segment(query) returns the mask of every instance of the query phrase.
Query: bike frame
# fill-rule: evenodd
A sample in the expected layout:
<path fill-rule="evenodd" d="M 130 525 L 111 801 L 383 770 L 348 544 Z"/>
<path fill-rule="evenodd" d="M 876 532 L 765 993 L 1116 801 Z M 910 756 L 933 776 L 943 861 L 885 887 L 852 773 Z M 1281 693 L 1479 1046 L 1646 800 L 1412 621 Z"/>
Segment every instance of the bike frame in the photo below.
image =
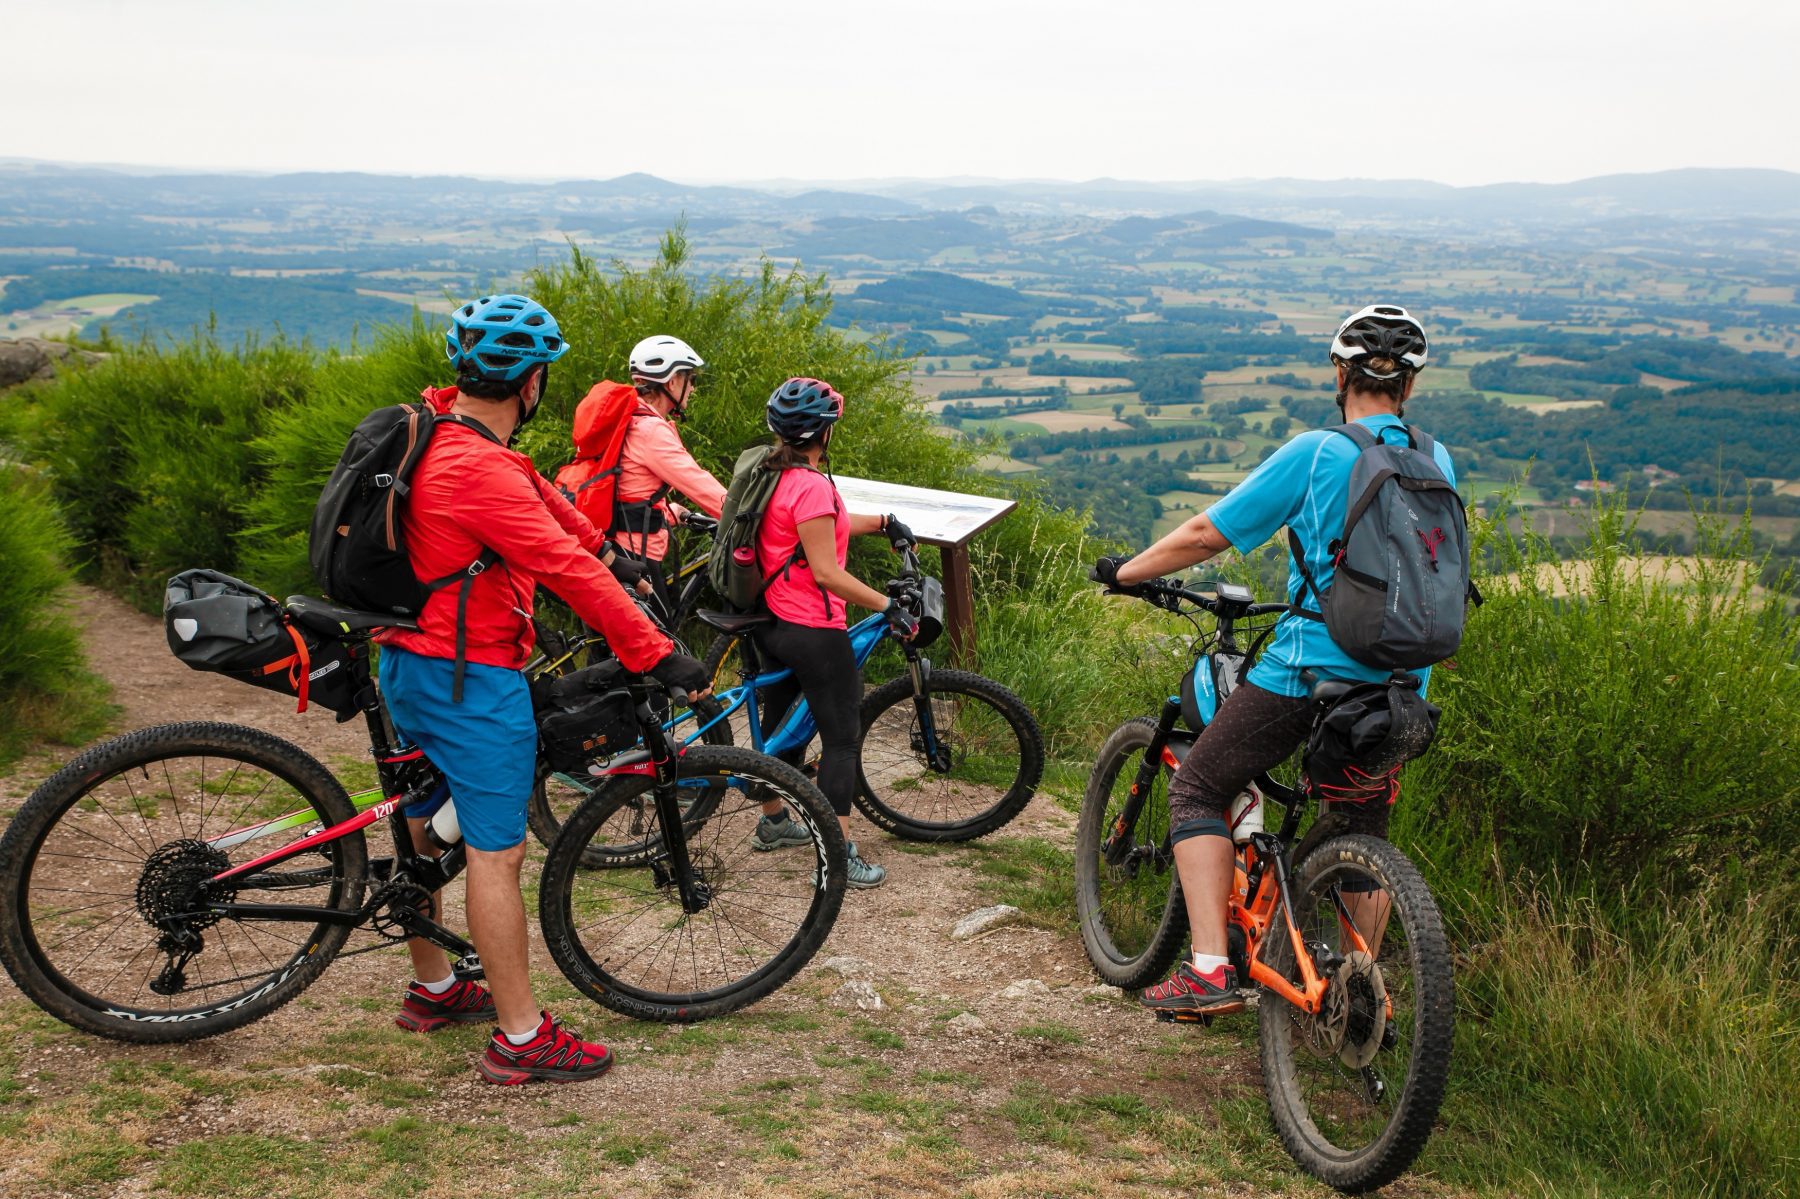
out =
<path fill-rule="evenodd" d="M 1236 928 L 1244 938 L 1243 957 L 1250 979 L 1309 1014 L 1319 1013 L 1327 986 L 1294 919 L 1290 883 L 1290 849 L 1303 817 L 1307 793 L 1283 786 L 1265 774 L 1253 781 L 1261 797 L 1281 803 L 1285 814 L 1278 833 L 1256 832 L 1242 850 L 1228 902 L 1227 928 Z M 1239 682 L 1263 639 L 1258 638 L 1246 653 L 1235 641 L 1234 621 L 1240 616 L 1260 615 L 1285 609 L 1285 605 L 1252 605 L 1240 613 L 1218 611 L 1217 602 L 1181 588 L 1170 598 L 1188 599 L 1218 617 L 1217 643 L 1197 658 L 1194 670 L 1195 698 L 1204 724 L 1212 719 L 1223 696 Z M 1101 850 L 1111 865 L 1126 858 L 1115 849 L 1135 825 L 1158 774 L 1166 770 L 1172 777 L 1184 757 L 1171 743 L 1185 740 L 1189 750 L 1199 734 L 1176 731 L 1182 715 L 1180 698 L 1172 695 L 1164 703 L 1125 806 Z M 1260 959 L 1266 938 L 1284 933 L 1289 941 L 1300 978 L 1299 987 Z M 1369 946 L 1355 925 L 1341 896 L 1334 892 L 1333 900 L 1348 946 L 1367 953 Z M 1157 849 L 1133 848 L 1129 853 L 1146 854 L 1173 867 L 1173 844 L 1166 835 Z"/>
<path fill-rule="evenodd" d="M 404 880 L 434 894 L 461 872 L 466 862 L 466 847 L 459 841 L 436 858 L 416 851 L 404 810 L 429 799 L 443 778 L 418 747 L 395 747 L 390 740 L 390 724 L 363 655 L 354 656 L 351 669 L 359 671 L 367 700 L 363 709 L 382 786 L 360 794 L 357 815 L 335 825 L 314 829 L 289 843 L 213 876 L 209 881 L 225 889 L 234 881 L 255 880 L 259 873 L 386 819 L 393 838 L 394 857 L 370 861 L 370 874 L 388 883 Z M 685 912 L 702 911 L 710 901 L 710 888 L 695 875 L 688 855 L 679 801 L 676 762 L 683 748 L 674 744 L 650 706 L 651 685 L 635 677 L 629 683 L 644 747 L 621 756 L 599 771 L 603 775 L 649 775 L 655 780 L 654 793 L 671 866 Z M 243 903 L 232 900 L 208 903 L 205 915 L 216 918 L 363 926 L 388 904 L 385 886 L 376 888 L 358 909 L 348 910 L 312 905 Z M 481 978 L 480 958 L 472 944 L 418 909 L 403 906 L 394 911 L 395 921 L 409 936 L 420 937 L 456 955 L 455 970 L 459 977 Z M 223 850 L 311 823 L 318 817 L 308 808 L 213 837 L 208 844 Z"/>
<path fill-rule="evenodd" d="M 682 745 L 690 744 L 721 720 L 727 720 L 740 709 L 745 710 L 753 750 L 774 756 L 807 746 L 816 733 L 816 723 L 803 693 L 796 698 L 778 729 L 765 733 L 756 694 L 759 690 L 792 679 L 792 669 L 784 668 L 748 675 L 741 684 L 718 694 L 721 711 L 704 720 L 692 709 L 668 723 L 672 729 L 691 721 L 698 727 L 681 737 Z M 853 655 L 859 671 L 890 631 L 886 618 L 875 613 L 848 629 Z M 917 686 L 930 665 L 917 651 L 907 646 L 909 667 Z M 750 656 L 756 654 L 746 635 L 743 642 Z"/>

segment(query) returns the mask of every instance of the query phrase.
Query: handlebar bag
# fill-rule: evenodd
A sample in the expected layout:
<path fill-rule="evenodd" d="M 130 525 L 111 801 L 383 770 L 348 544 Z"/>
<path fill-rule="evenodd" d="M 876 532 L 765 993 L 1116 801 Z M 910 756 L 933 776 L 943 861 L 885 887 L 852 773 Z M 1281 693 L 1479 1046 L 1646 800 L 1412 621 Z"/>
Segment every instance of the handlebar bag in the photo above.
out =
<path fill-rule="evenodd" d="M 566 772 L 579 771 L 588 763 L 621 752 L 638 742 L 639 730 L 630 693 L 625 684 L 625 671 L 617 660 L 607 660 L 557 678 L 542 678 L 531 683 L 531 692 L 545 758 L 551 770 Z"/>
<path fill-rule="evenodd" d="M 941 582 L 937 578 L 926 575 L 921 580 L 919 598 L 914 610 L 918 620 L 918 631 L 913 643 L 916 648 L 924 649 L 934 643 L 941 636 L 944 626 L 944 595 Z"/>
<path fill-rule="evenodd" d="M 322 639 L 293 622 L 277 599 L 234 577 L 209 569 L 190 569 L 170 578 L 165 591 L 164 620 L 167 642 L 175 656 L 193 669 L 214 673 L 298 698 L 297 712 L 315 704 L 345 717 L 357 711 L 355 678 L 349 668 L 353 651 L 340 641 Z"/>

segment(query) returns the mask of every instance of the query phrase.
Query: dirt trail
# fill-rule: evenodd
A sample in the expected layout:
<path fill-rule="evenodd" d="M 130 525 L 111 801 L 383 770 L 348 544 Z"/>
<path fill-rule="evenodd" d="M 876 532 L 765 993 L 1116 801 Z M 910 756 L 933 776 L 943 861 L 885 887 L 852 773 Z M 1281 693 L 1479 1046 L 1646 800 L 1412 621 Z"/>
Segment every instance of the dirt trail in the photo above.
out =
<path fill-rule="evenodd" d="M 542 998 L 574 1026 L 610 1041 L 621 1063 L 607 1080 L 581 1086 L 501 1090 L 478 1083 L 471 1067 L 486 1034 L 471 1028 L 419 1039 L 390 1026 L 409 969 L 399 948 L 338 960 L 303 997 L 250 1028 L 188 1046 L 144 1048 L 90 1039 L 49 1020 L 0 979 L 0 1194 L 446 1194 L 467 1184 L 497 1194 L 953 1194 L 1328 1193 L 1298 1179 L 1266 1127 L 1249 1018 L 1204 1034 L 1155 1025 L 1090 976 L 1078 938 L 1063 932 L 1011 926 L 966 943 L 946 936 L 955 919 L 989 902 L 979 867 L 995 850 L 905 846 L 857 819 L 853 835 L 890 871 L 886 887 L 850 894 L 831 938 L 807 971 L 771 999 L 737 1016 L 682 1030 L 634 1023 L 587 1004 L 556 973 L 533 925 L 533 959 Z M 280 697 L 185 668 L 168 653 L 160 624 L 96 592 L 80 599 L 95 665 L 113 681 L 122 730 L 183 718 L 246 722 L 293 740 L 328 763 L 367 755 L 360 723 L 334 724 L 329 714 L 296 715 Z M 1068 847 L 1074 818 L 1043 794 L 989 845 L 1035 837 Z M 36 755 L 0 785 L 0 813 L 7 813 L 72 750 Z M 886 1004 L 880 1012 L 848 1010 L 835 995 L 849 976 L 872 980 Z M 1002 988 L 1028 978 L 1044 984 L 1024 999 L 999 999 Z M 451 885 L 449 923 L 461 927 L 461 884 Z M 980 1025 L 954 1034 L 949 1022 L 967 1012 Z M 1417 1181 L 1404 1194 L 1448 1193 Z"/>

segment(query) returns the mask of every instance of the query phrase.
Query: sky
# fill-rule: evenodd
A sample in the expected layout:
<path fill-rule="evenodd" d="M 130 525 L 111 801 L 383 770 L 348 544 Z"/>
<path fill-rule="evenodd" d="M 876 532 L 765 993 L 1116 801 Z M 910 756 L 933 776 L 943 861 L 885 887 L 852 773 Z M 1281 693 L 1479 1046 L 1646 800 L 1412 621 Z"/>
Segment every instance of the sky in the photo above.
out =
<path fill-rule="evenodd" d="M 0 156 L 256 171 L 339 170 L 532 178 L 607 178 L 638 170 L 684 182 L 965 176 L 1062 179 L 1421 178 L 1462 185 L 1515 180 L 1546 181 L 1694 166 L 1799 168 L 1800 5 L 1772 0 L 1510 0 L 1504 5 L 1453 2 L 937 0 L 819 2 L 452 0 L 0 0 L 0 24 L 10 45 Z"/>

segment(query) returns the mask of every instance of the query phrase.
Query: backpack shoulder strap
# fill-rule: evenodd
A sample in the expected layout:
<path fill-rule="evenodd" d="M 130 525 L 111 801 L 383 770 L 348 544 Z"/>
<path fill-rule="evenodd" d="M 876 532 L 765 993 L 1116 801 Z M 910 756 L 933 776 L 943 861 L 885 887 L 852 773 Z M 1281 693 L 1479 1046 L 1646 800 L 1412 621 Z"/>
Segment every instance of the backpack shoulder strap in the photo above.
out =
<path fill-rule="evenodd" d="M 1306 591 L 1311 590 L 1317 610 L 1323 608 L 1323 598 L 1315 580 L 1306 563 L 1303 546 L 1291 526 L 1288 530 L 1290 552 L 1302 578 L 1302 596 Z M 1321 611 L 1305 609 L 1298 601 L 1289 603 L 1289 614 L 1318 621 L 1325 619 Z"/>
<path fill-rule="evenodd" d="M 472 429 L 489 441 L 504 448 L 504 443 L 484 424 L 460 414 L 451 412 L 437 415 L 436 420 L 454 423 Z"/>
<path fill-rule="evenodd" d="M 1327 432 L 1343 435 L 1355 443 L 1360 451 L 1367 451 L 1380 442 L 1378 436 L 1358 422 L 1353 421 L 1328 428 Z"/>

